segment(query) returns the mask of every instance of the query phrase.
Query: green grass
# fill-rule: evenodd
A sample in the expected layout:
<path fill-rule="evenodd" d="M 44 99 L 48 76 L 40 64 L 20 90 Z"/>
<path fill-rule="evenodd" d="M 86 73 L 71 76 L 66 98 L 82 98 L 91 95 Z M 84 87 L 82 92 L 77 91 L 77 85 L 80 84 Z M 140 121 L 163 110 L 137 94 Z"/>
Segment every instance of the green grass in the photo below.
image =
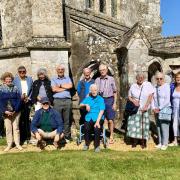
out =
<path fill-rule="evenodd" d="M 128 179 L 165 179 L 170 180 L 179 179 L 180 175 L 180 148 L 170 148 L 166 151 L 146 152 L 119 152 L 107 150 L 104 150 L 100 153 L 95 153 L 92 151 L 85 152 L 79 151 L 61 151 L 61 150 L 49 152 L 45 152 L 37 153 L 38 152 L 28 153 L 6 154 L 0 155 L 0 179 L 4 180 L 9 179 L 17 180 L 30 179 L 44 179 L 42 180 L 63 179 L 65 180 L 74 179 L 82 180 L 80 179 L 91 179 L 95 180 L 106 179 L 120 179 L 124 180 Z"/>

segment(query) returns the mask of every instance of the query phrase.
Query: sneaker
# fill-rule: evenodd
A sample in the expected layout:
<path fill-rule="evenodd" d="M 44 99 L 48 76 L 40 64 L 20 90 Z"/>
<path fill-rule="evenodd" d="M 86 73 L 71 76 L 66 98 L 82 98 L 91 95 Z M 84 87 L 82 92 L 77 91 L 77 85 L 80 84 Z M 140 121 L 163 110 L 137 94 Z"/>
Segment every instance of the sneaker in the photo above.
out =
<path fill-rule="evenodd" d="M 162 145 L 161 148 L 161 150 L 165 150 L 169 147 L 166 145 Z"/>
<path fill-rule="evenodd" d="M 37 145 L 38 141 L 39 140 L 33 139 L 28 142 L 30 143 L 28 144 Z"/>
<path fill-rule="evenodd" d="M 73 141 L 74 140 L 70 137 L 66 138 L 65 139 L 66 143 L 69 143 Z"/>
<path fill-rule="evenodd" d="M 173 147 L 174 146 L 178 146 L 178 143 L 177 142 L 173 142 L 173 143 L 168 144 L 168 146 Z"/>
<path fill-rule="evenodd" d="M 4 150 L 4 152 L 8 152 L 12 147 L 11 146 L 7 146 Z"/>
<path fill-rule="evenodd" d="M 99 146 L 95 148 L 95 152 L 97 153 L 100 152 L 100 147 Z"/>
<path fill-rule="evenodd" d="M 159 144 L 155 146 L 156 147 L 154 148 L 161 149 L 162 145 L 160 144 Z"/>
<path fill-rule="evenodd" d="M 22 150 L 23 150 L 22 146 L 19 145 L 15 147 L 17 148 L 17 149 L 21 151 Z"/>
<path fill-rule="evenodd" d="M 89 148 L 89 146 L 85 145 L 83 147 L 83 151 L 87 151 Z"/>

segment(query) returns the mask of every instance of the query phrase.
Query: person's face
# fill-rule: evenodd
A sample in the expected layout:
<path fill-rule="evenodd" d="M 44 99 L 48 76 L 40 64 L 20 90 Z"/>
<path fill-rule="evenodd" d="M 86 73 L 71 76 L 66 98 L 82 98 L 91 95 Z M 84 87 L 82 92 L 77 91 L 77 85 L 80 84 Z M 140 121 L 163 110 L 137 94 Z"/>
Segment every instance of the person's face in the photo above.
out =
<path fill-rule="evenodd" d="M 84 71 L 84 75 L 85 79 L 90 79 L 90 76 L 91 72 L 87 70 L 88 71 Z"/>
<path fill-rule="evenodd" d="M 42 103 L 42 108 L 45 110 L 49 109 L 49 105 L 50 107 L 49 102 L 44 102 L 46 103 Z"/>
<path fill-rule="evenodd" d="M 99 70 L 99 71 L 101 75 L 102 76 L 106 76 L 108 72 L 108 69 L 105 67 L 101 67 Z"/>
<path fill-rule="evenodd" d="M 180 75 L 179 75 L 175 77 L 175 82 L 178 84 L 180 84 Z"/>
<path fill-rule="evenodd" d="M 97 96 L 98 93 L 97 88 L 93 87 L 92 86 L 91 91 L 92 96 Z"/>
<path fill-rule="evenodd" d="M 164 77 L 160 75 L 156 77 L 157 85 L 161 86 L 162 84 L 163 86 L 164 81 Z"/>
<path fill-rule="evenodd" d="M 20 78 L 24 78 L 26 75 L 26 70 L 24 69 L 20 69 L 18 72 L 18 73 L 20 77 Z"/>
<path fill-rule="evenodd" d="M 45 79 L 45 75 L 42 73 L 41 72 L 38 76 L 38 77 L 40 80 L 44 80 Z"/>
<path fill-rule="evenodd" d="M 4 84 L 9 85 L 13 84 L 12 83 L 12 78 L 10 77 L 6 77 L 4 81 Z"/>
<path fill-rule="evenodd" d="M 144 76 L 143 75 L 139 75 L 138 77 L 137 75 L 136 81 L 137 79 L 137 84 L 141 85 L 144 81 Z"/>
<path fill-rule="evenodd" d="M 56 71 L 57 71 L 58 76 L 63 77 L 64 75 L 65 69 L 61 67 L 57 67 Z"/>

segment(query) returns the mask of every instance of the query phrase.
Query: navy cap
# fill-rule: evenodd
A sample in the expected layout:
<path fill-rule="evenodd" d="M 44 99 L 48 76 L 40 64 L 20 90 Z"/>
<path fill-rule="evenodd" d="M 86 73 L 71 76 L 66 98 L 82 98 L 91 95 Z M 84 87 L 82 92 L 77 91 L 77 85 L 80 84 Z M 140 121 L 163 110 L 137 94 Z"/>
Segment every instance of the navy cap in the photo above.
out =
<path fill-rule="evenodd" d="M 48 103 L 46 102 L 50 103 L 49 98 L 47 97 L 43 97 L 40 102 L 43 104 L 44 103 Z"/>

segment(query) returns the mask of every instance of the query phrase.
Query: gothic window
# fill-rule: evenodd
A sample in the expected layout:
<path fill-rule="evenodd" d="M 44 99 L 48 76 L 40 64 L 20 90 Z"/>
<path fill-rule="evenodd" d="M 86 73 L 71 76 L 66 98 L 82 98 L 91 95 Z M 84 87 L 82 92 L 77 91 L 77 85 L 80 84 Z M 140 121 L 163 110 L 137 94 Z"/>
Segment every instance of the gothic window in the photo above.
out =
<path fill-rule="evenodd" d="M 105 13 L 105 0 L 99 0 L 99 11 L 103 13 Z"/>
<path fill-rule="evenodd" d="M 117 13 L 117 0 L 111 0 L 111 11 L 112 17 L 116 17 Z"/>
<path fill-rule="evenodd" d="M 92 8 L 93 6 L 93 0 L 86 0 L 86 8 Z"/>

